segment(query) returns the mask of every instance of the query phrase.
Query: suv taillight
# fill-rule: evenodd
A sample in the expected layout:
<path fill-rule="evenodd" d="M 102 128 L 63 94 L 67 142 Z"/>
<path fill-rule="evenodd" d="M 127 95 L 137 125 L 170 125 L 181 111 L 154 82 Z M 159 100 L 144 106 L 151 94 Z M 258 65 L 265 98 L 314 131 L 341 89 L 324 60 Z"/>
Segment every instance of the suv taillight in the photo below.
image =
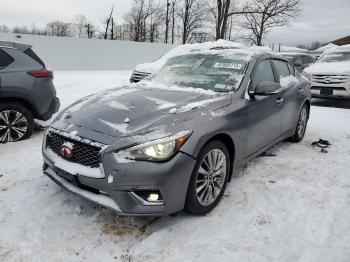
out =
<path fill-rule="evenodd" d="M 39 70 L 29 71 L 28 74 L 36 78 L 53 78 L 53 72 L 51 70 L 45 69 L 41 69 L 43 70 Z"/>

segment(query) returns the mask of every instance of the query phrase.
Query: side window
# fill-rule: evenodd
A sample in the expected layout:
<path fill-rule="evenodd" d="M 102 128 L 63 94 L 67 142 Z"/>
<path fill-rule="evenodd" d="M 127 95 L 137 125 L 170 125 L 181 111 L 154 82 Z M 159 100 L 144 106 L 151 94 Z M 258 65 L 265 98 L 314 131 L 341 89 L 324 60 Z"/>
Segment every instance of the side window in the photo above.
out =
<path fill-rule="evenodd" d="M 0 69 L 3 69 L 4 68 L 13 62 L 15 60 L 12 57 L 7 54 L 2 50 L 0 48 Z"/>
<path fill-rule="evenodd" d="M 289 76 L 291 74 L 288 67 L 287 62 L 286 62 L 279 60 L 272 60 L 277 73 L 278 79 L 282 78 L 283 77 Z"/>
<path fill-rule="evenodd" d="M 292 76 L 293 75 L 294 77 L 295 73 L 295 69 L 292 65 L 288 63 L 287 65 L 288 65 L 289 70 Z"/>
<path fill-rule="evenodd" d="M 262 81 L 268 81 L 275 82 L 274 76 L 270 61 L 268 60 L 264 60 L 258 64 L 256 68 L 253 76 L 252 79 L 251 78 L 253 88 L 255 89 L 258 83 Z"/>
<path fill-rule="evenodd" d="M 314 58 L 309 56 L 308 58 L 309 64 L 314 63 Z"/>
<path fill-rule="evenodd" d="M 307 64 L 311 63 L 310 60 L 310 58 L 306 56 L 303 56 L 302 58 L 303 64 Z"/>
<path fill-rule="evenodd" d="M 294 64 L 295 65 L 302 65 L 302 60 L 301 56 L 299 56 L 295 59 Z"/>

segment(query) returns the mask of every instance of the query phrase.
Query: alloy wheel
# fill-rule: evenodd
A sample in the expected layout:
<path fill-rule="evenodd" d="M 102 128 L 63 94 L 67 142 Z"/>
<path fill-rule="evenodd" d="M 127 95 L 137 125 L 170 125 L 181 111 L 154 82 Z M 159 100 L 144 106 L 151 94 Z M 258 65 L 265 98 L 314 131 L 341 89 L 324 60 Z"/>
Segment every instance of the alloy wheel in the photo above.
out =
<path fill-rule="evenodd" d="M 7 142 L 12 142 L 20 140 L 27 133 L 28 127 L 28 121 L 24 115 L 20 112 L 13 110 L 2 110 L 4 111 L 0 111 L 0 142 L 6 143 Z"/>
<path fill-rule="evenodd" d="M 201 163 L 197 174 L 196 185 L 196 191 L 197 199 L 202 206 L 208 206 L 215 202 L 221 192 L 224 185 L 227 171 L 226 164 L 226 157 L 223 151 L 219 149 L 211 149 L 203 159 Z"/>
<path fill-rule="evenodd" d="M 303 137 L 303 135 L 304 135 L 307 123 L 307 119 L 308 115 L 307 112 L 307 108 L 304 106 L 301 111 L 300 114 L 298 121 L 297 129 L 298 135 L 299 137 Z"/>

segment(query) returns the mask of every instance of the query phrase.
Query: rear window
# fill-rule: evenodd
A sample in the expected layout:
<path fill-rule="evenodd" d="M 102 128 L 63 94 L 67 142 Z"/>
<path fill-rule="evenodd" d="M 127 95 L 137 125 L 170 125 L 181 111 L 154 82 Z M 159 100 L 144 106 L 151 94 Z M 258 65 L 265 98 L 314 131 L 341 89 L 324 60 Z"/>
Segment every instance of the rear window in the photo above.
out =
<path fill-rule="evenodd" d="M 303 56 L 302 61 L 303 59 L 303 64 L 309 64 L 313 62 L 313 59 L 312 58 L 307 56 Z"/>
<path fill-rule="evenodd" d="M 14 59 L 2 50 L 0 48 L 0 69 L 2 69 L 6 67 L 11 64 L 14 60 Z"/>
<path fill-rule="evenodd" d="M 30 48 L 26 50 L 23 52 L 40 64 L 44 67 L 45 67 L 45 64 L 44 63 L 36 53 Z"/>

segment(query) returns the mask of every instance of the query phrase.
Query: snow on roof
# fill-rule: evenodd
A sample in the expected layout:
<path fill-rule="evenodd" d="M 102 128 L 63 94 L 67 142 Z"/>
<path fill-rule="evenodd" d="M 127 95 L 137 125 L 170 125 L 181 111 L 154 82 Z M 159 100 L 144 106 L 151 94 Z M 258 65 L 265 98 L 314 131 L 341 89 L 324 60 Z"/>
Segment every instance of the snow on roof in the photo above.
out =
<path fill-rule="evenodd" d="M 337 47 L 338 46 L 332 43 L 330 43 L 328 44 L 323 46 L 313 51 L 316 52 L 322 52 L 327 50 L 331 48 Z"/>
<path fill-rule="evenodd" d="M 201 43 L 188 44 L 180 45 L 172 49 L 154 62 L 141 64 L 137 65 L 136 70 L 143 72 L 153 72 L 159 70 L 166 62 L 170 58 L 179 55 L 184 54 L 189 52 L 200 51 L 215 49 L 239 49 L 245 47 L 241 44 L 236 42 L 220 39 L 220 40 Z"/>
<path fill-rule="evenodd" d="M 283 52 L 300 52 L 304 53 L 309 51 L 306 49 L 296 47 L 280 46 L 280 51 Z"/>
<path fill-rule="evenodd" d="M 346 45 L 340 46 L 338 46 L 331 48 L 325 51 L 325 53 L 337 52 L 350 51 L 350 44 Z"/>

